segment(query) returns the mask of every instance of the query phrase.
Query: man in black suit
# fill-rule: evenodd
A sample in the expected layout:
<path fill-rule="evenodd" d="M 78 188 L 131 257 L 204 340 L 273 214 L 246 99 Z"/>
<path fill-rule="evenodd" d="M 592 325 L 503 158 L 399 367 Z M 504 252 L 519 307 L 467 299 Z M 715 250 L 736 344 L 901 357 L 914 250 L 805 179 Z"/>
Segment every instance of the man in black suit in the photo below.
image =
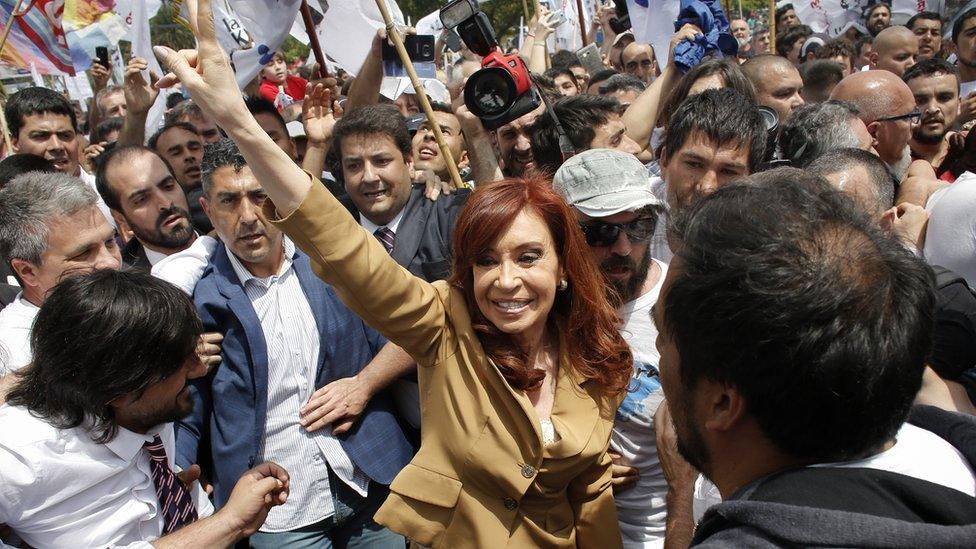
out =
<path fill-rule="evenodd" d="M 99 165 L 96 175 L 96 186 L 119 226 L 130 228 L 135 236 L 122 250 L 123 261 L 126 266 L 147 272 L 162 258 L 188 248 L 196 237 L 191 221 L 186 195 L 172 173 L 168 163 L 155 150 L 142 146 L 129 146 L 114 149 L 108 153 Z"/>
<path fill-rule="evenodd" d="M 395 260 L 416 276 L 431 281 L 447 278 L 450 273 L 452 241 L 455 221 L 471 191 L 462 189 L 432 202 L 424 196 L 424 185 L 412 185 L 413 160 L 411 139 L 405 120 L 392 105 L 369 105 L 354 109 L 343 116 L 335 125 L 332 144 L 333 174 L 341 174 L 346 194 L 342 200 L 363 227 L 376 236 Z"/>

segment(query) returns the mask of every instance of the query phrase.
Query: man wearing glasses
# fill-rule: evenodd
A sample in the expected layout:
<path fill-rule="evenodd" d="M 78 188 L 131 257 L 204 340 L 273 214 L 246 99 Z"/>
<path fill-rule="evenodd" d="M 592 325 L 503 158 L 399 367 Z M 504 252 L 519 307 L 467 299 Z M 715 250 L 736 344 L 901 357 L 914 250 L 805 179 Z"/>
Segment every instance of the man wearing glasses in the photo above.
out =
<path fill-rule="evenodd" d="M 649 244 L 659 217 L 663 212 L 663 202 L 652 192 L 646 168 L 634 155 L 612 149 L 591 149 L 570 158 L 554 173 L 553 186 L 574 210 L 587 241 L 591 255 L 605 277 L 608 292 L 618 305 L 618 311 L 622 320 L 621 333 L 630 346 L 634 359 L 633 376 L 625 398 L 616 413 L 611 441 L 614 493 L 622 535 L 626 544 L 642 546 L 646 543 L 663 540 L 665 531 L 667 484 L 657 456 L 654 416 L 663 398 L 657 368 L 660 356 L 655 345 L 657 331 L 649 314 L 656 300 L 668 265 L 650 256 Z"/>
<path fill-rule="evenodd" d="M 920 116 L 912 90 L 899 77 L 888 71 L 880 70 L 870 70 L 856 73 L 845 78 L 834 88 L 830 98 L 849 101 L 856 105 L 860 111 L 860 115 L 873 139 L 872 144 L 878 155 L 888 166 L 895 179 L 900 182 L 905 176 L 912 161 L 911 152 L 908 143 L 912 136 L 913 125 L 918 124 Z"/>

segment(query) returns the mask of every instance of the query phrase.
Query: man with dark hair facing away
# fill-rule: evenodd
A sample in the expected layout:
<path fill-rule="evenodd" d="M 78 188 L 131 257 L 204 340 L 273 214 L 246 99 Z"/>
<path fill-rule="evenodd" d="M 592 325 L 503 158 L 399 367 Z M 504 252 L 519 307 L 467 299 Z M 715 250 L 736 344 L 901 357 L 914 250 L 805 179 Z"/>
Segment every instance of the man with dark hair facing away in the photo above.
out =
<path fill-rule="evenodd" d="M 851 200 L 819 179 L 789 167 L 760 174 L 701 199 L 675 219 L 670 233 L 676 251 L 654 312 L 661 358 L 661 379 L 669 413 L 658 420 L 673 420 L 676 442 L 670 447 L 715 485 L 723 500 L 706 511 L 690 542 L 693 547 L 871 546 L 880 547 L 963 547 L 976 540 L 976 450 L 972 443 L 976 428 L 971 419 L 930 407 L 912 408 L 930 348 L 935 300 L 932 271 L 900 243 L 883 234 Z M 694 483 L 690 475 L 673 475 L 669 495 L 690 499 Z M 673 470 L 681 460 L 672 452 L 661 459 Z"/>

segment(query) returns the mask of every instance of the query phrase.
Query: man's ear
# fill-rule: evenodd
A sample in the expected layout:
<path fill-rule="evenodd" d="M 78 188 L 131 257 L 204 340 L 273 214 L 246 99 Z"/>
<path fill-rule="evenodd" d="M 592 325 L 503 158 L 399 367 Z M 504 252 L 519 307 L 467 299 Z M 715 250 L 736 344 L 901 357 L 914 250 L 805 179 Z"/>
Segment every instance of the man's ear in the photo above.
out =
<path fill-rule="evenodd" d="M 668 162 L 669 160 L 666 147 L 663 144 L 660 149 L 660 155 L 658 161 L 658 163 L 662 170 L 667 168 Z"/>
<path fill-rule="evenodd" d="M 872 137 L 872 145 L 876 150 L 879 143 L 879 136 L 881 129 L 882 123 L 878 121 L 870 122 L 866 127 L 869 133 Z"/>
<path fill-rule="evenodd" d="M 871 69 L 876 69 L 878 65 L 879 54 L 875 51 L 871 51 L 868 55 L 869 65 Z"/>
<path fill-rule="evenodd" d="M 17 136 L 11 135 L 10 137 L 10 141 L 13 153 L 19 153 L 19 140 Z"/>
<path fill-rule="evenodd" d="M 209 218 L 211 218 L 211 213 L 208 201 L 205 194 L 202 194 L 198 199 L 200 205 L 205 214 Z"/>
<path fill-rule="evenodd" d="M 31 288 L 39 286 L 39 276 L 35 265 L 25 260 L 17 258 L 9 260 L 9 265 L 19 279 L 24 285 L 25 289 L 31 287 Z"/>
<path fill-rule="evenodd" d="M 462 150 L 460 159 L 456 159 L 456 163 L 459 170 L 467 167 L 469 163 L 469 159 L 468 155 L 467 150 Z"/>
<path fill-rule="evenodd" d="M 729 385 L 706 381 L 702 391 L 697 398 L 703 398 L 702 402 L 705 407 L 705 428 L 714 431 L 730 431 L 739 425 L 747 413 L 747 404 L 741 393 L 735 388 Z"/>

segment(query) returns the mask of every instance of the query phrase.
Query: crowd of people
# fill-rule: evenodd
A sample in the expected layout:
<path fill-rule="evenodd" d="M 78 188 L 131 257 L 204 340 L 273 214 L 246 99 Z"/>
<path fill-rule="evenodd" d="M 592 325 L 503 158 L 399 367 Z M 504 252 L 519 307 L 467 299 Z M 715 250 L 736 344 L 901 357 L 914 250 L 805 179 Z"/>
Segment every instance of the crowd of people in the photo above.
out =
<path fill-rule="evenodd" d="M 0 169 L 0 547 L 626 547 L 968 547 L 976 536 L 976 133 L 976 7 L 950 21 L 931 11 L 893 25 L 891 5 L 878 3 L 836 38 L 816 35 L 787 3 L 776 10 L 775 52 L 760 20 L 731 19 L 738 55 L 709 55 L 683 73 L 674 50 L 706 38 L 698 25 L 684 24 L 662 52 L 619 27 L 612 5 L 599 10 L 590 36 L 600 36 L 601 70 L 586 66 L 574 52 L 549 50 L 558 19 L 540 7 L 518 51 L 543 102 L 491 131 L 465 104 L 464 85 L 482 62 L 470 49 L 443 55 L 444 37 L 437 37 L 438 79 L 429 88 L 429 117 L 412 87 L 393 95 L 382 64 L 383 28 L 358 75 L 293 75 L 280 51 L 243 92 L 215 36 L 210 0 L 200 0 L 194 24 L 197 50 L 153 49 L 167 73 L 146 78 L 146 59 L 129 59 L 121 85 L 109 85 L 107 67 L 93 68 L 96 95 L 87 116 L 58 91 L 29 86 L 9 96 L 4 107 L 13 147 Z M 147 132 L 148 115 L 156 100 L 167 102 L 163 122 Z"/>

